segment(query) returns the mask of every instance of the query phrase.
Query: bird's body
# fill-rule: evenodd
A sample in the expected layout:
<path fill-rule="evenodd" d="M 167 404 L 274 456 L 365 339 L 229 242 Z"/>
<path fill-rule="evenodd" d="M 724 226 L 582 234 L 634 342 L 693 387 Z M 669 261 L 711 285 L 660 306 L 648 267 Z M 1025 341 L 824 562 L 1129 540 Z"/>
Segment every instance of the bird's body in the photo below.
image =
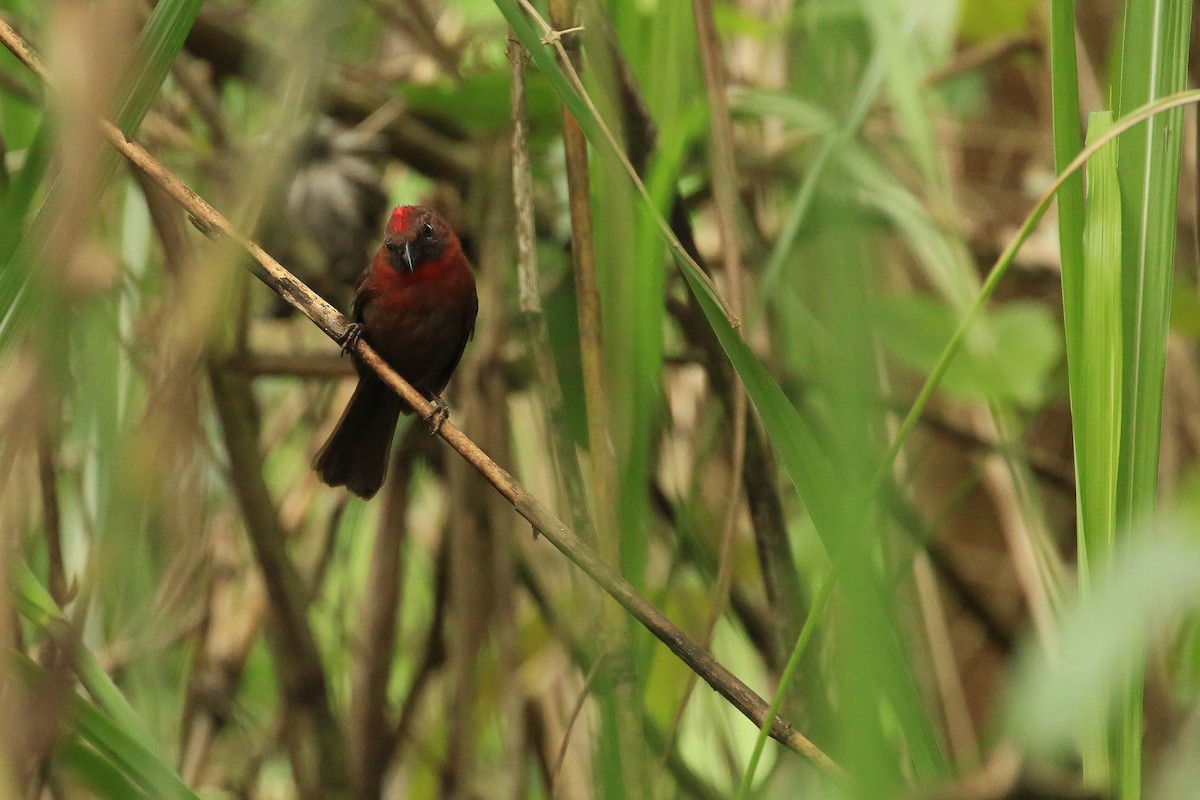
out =
<path fill-rule="evenodd" d="M 440 395 L 451 376 L 473 331 L 478 306 L 474 280 L 456 235 L 445 220 L 431 210 L 420 206 L 401 206 L 394 211 L 386 230 L 384 243 L 359 282 L 353 309 L 354 326 L 347 336 L 360 335 L 411 385 L 445 412 Z M 384 481 L 392 439 L 399 414 L 412 410 L 368 368 L 356 361 L 360 381 L 335 430 L 315 457 L 314 467 L 325 484 L 344 487 L 365 498 L 370 498 Z"/>

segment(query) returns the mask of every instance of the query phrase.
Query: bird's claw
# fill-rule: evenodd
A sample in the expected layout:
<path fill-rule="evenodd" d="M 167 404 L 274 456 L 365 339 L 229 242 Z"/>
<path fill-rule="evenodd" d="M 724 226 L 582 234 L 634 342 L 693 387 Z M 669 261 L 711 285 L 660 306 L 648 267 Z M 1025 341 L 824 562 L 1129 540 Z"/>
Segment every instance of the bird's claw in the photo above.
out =
<path fill-rule="evenodd" d="M 433 407 L 432 411 L 422 419 L 431 426 L 430 436 L 437 435 L 441 427 L 450 416 L 450 411 L 448 405 L 444 402 L 440 396 L 435 395 L 432 399 Z"/>
<path fill-rule="evenodd" d="M 347 355 L 355 350 L 360 339 L 362 338 L 364 329 L 361 323 L 355 322 L 348 325 L 338 341 L 341 346 L 341 351 L 342 355 Z"/>

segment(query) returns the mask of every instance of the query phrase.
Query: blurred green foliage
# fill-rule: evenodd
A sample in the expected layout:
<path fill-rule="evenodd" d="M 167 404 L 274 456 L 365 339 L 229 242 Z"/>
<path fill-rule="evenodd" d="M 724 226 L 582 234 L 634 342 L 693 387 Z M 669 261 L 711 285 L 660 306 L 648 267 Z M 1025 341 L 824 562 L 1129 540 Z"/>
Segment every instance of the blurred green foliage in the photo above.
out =
<path fill-rule="evenodd" d="M 1031 792 L 1054 766 L 1072 791 L 1090 784 L 1119 798 L 1186 797 L 1194 740 L 1195 690 L 1194 419 L 1196 289 L 1173 282 L 1178 226 L 1196 233 L 1179 193 L 1180 112 L 1134 129 L 1089 167 L 1089 190 L 1067 183 L 1057 220 L 1023 228 L 1048 180 L 1080 147 L 1077 62 L 1119 33 L 1121 64 L 1093 63 L 1085 96 L 1118 96 L 1118 115 L 1185 86 L 1190 3 L 1139 0 L 1076 20 L 1073 2 L 1054 2 L 1050 26 L 1035 2 L 716 2 L 716 51 L 695 33 L 710 4 L 636 0 L 571 3 L 582 84 L 577 87 L 531 7 L 516 0 L 384 3 L 159 1 L 152 11 L 3 0 L 0 9 L 49 59 L 58 92 L 89 85 L 60 59 L 112 64 L 121 44 L 94 31 L 140 31 L 132 68 L 110 101 L 126 131 L 314 286 L 348 297 L 321 257 L 330 236 L 366 264 L 381 224 L 365 195 L 439 207 L 471 252 L 483 303 L 475 338 L 448 394 L 458 424 L 565 520 L 614 520 L 595 535 L 624 577 L 845 770 L 841 778 L 774 744 L 756 761 L 756 728 L 631 618 L 607 626 L 599 590 L 543 543 L 443 445 L 402 423 L 391 484 L 370 505 L 319 485 L 308 463 L 343 402 L 352 368 L 304 317 L 273 312 L 269 293 L 233 270 L 246 256 L 206 238 L 99 144 L 91 184 L 68 169 L 93 131 L 83 109 L 46 111 L 44 91 L 12 56 L 0 52 L 0 528 L 8 532 L 0 614 L 6 661 L 0 692 L 0 797 L 730 797 L 953 797 L 1008 745 L 1021 751 Z M 510 171 L 509 34 L 528 49 L 527 109 L 540 296 L 553 370 L 539 372 L 518 298 Z M 599 298 L 578 297 L 562 141 L 564 109 L 587 134 Z M 286 619 L 254 521 L 267 516 L 287 540 L 275 543 L 302 586 L 299 619 Z M 237 451 L 214 409 L 225 375 L 251 381 L 251 446 Z M 597 298 L 605 382 L 585 387 L 578 313 Z M 715 224 L 713 162 L 732 158 L 738 176 L 733 242 Z M 732 152 L 721 152 L 702 64 L 718 62 L 733 116 Z M 280 650 L 282 624 L 305 628 L 320 652 L 299 692 L 292 671 L 306 655 Z M 595 453 L 615 466 L 615 496 L 595 497 Z M 1164 396 L 1171 312 L 1182 356 Z M 604 441 L 588 436 L 589 407 L 611 417 Z M 270 496 L 250 515 L 246 487 L 261 480 Z M 734 387 L 744 387 L 751 409 L 739 434 Z M 732 301 L 730 261 L 742 264 L 740 304 Z M 1161 649 L 1165 675 L 1144 672 Z"/>

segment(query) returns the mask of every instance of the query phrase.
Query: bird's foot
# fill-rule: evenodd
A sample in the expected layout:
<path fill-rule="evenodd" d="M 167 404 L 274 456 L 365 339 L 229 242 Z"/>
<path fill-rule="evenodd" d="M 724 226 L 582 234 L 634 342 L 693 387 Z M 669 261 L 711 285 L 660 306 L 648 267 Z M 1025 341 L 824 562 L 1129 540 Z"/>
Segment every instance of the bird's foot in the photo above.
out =
<path fill-rule="evenodd" d="M 431 425 L 430 436 L 435 435 L 439 432 L 441 427 L 450 415 L 449 407 L 439 395 L 434 395 L 432 399 L 433 406 L 433 410 L 422 419 Z"/>
<path fill-rule="evenodd" d="M 364 328 L 361 323 L 355 322 L 348 325 L 338 341 L 341 346 L 341 354 L 346 355 L 352 353 L 356 348 L 359 341 L 363 337 Z"/>

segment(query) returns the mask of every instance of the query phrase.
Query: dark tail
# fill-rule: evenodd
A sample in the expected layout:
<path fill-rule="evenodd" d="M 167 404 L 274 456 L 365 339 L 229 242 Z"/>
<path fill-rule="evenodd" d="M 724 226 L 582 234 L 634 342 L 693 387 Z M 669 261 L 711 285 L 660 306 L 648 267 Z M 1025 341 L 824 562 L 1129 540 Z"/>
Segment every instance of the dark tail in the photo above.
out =
<path fill-rule="evenodd" d="M 313 465 L 322 481 L 331 486 L 343 486 L 365 499 L 372 497 L 383 483 L 389 462 L 391 444 L 402 403 L 399 397 L 372 373 L 361 377 L 353 395 L 333 432 L 314 458 Z"/>

